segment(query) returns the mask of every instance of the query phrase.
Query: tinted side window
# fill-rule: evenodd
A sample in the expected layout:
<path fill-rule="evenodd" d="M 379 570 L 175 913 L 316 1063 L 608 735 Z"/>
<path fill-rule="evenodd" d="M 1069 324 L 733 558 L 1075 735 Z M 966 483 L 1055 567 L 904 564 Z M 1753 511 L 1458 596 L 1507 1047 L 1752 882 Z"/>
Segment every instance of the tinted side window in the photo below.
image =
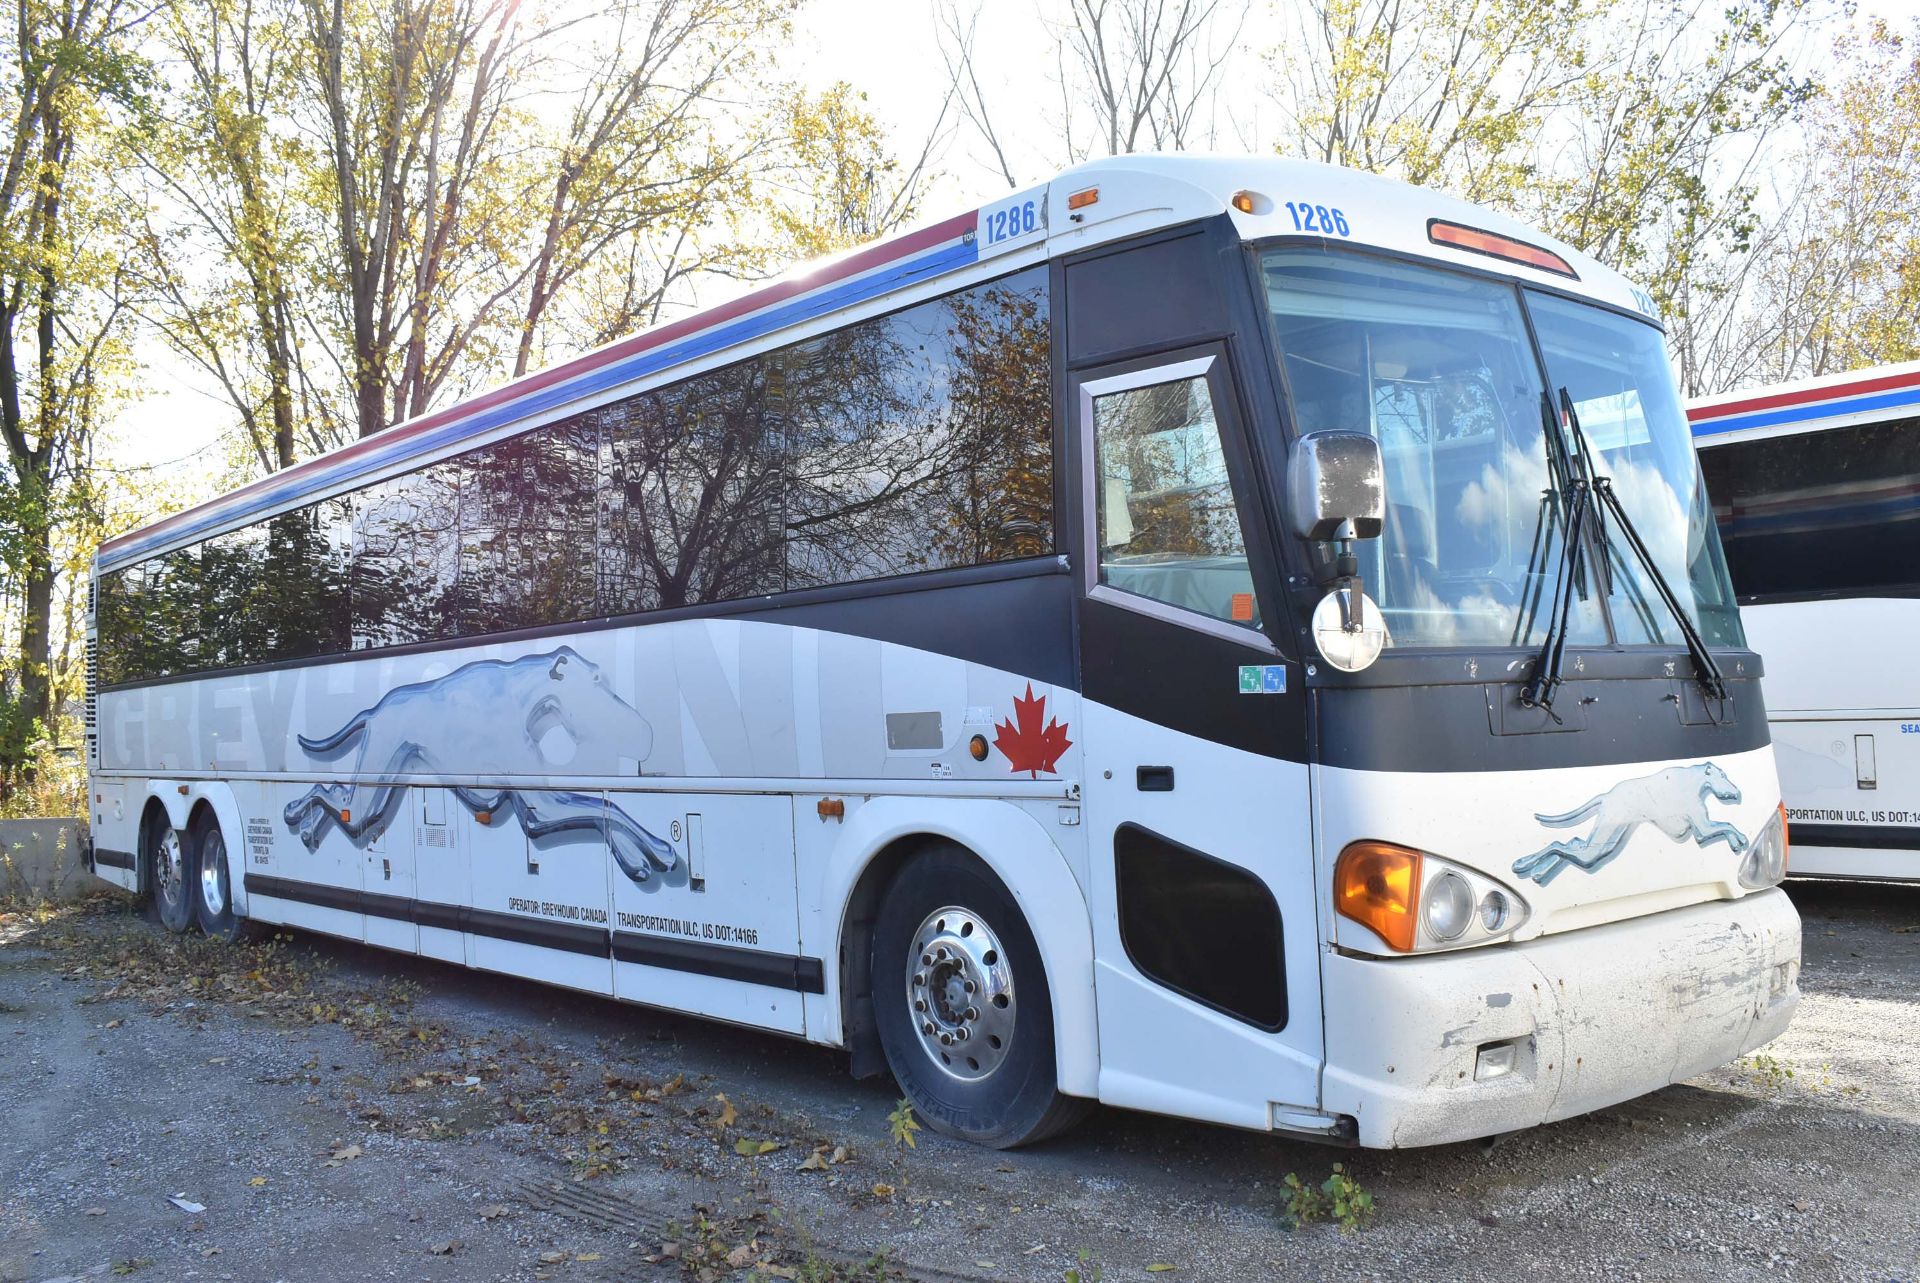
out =
<path fill-rule="evenodd" d="M 348 598 L 351 541 L 351 504 L 344 498 L 329 499 L 268 519 L 267 526 L 260 640 L 256 662 L 287 660 L 345 651 L 350 645 Z"/>
<path fill-rule="evenodd" d="M 199 548 L 184 548 L 147 561 L 143 595 L 146 611 L 139 634 L 143 670 L 161 676 L 201 669 Z"/>
<path fill-rule="evenodd" d="M 1703 447 L 1699 458 L 1737 595 L 1742 601 L 1771 599 L 1920 593 L 1920 512 L 1912 498 L 1920 484 L 1920 418 Z"/>
<path fill-rule="evenodd" d="M 200 545 L 200 617 L 197 624 L 201 640 L 200 668 L 236 667 L 256 662 L 261 647 L 264 612 L 266 529 L 256 524 L 217 536 Z"/>
<path fill-rule="evenodd" d="M 499 442 L 459 458 L 462 499 L 458 535 L 459 599 L 458 626 L 446 634 L 470 635 L 579 620 L 593 613 L 595 524 L 596 428 L 589 417 L 557 424 Z"/>
<path fill-rule="evenodd" d="M 1053 548 L 1049 334 L 1044 273 L 1037 269 L 846 328 L 777 353 L 777 398 L 788 448 L 788 587 L 798 588 L 1042 554 Z"/>
<path fill-rule="evenodd" d="M 96 624 L 99 636 L 99 682 L 109 684 L 136 680 L 148 675 L 144 670 L 144 658 L 135 649 L 145 611 L 143 587 L 145 575 L 144 565 L 135 566 L 99 575 L 96 602 Z"/>
<path fill-rule="evenodd" d="M 442 464 L 372 485 L 354 495 L 352 559 L 349 595 L 352 648 L 365 649 L 433 639 L 447 633 L 455 574 L 459 566 L 459 475 L 454 465 Z"/>
<path fill-rule="evenodd" d="M 771 358 L 757 358 L 638 396 L 603 413 L 603 521 L 599 577 L 602 613 L 693 605 L 781 591 L 783 473 L 773 405 L 781 397 Z"/>

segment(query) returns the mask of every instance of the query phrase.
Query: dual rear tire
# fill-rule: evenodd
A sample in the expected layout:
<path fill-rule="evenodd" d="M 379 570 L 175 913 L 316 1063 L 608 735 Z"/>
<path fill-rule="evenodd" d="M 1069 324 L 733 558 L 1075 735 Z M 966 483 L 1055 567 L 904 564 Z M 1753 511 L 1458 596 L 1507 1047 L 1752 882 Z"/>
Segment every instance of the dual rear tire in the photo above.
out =
<path fill-rule="evenodd" d="M 224 835 L 217 821 L 204 811 L 195 817 L 184 836 L 170 825 L 165 814 L 157 810 L 148 818 L 141 842 L 147 873 L 147 916 L 170 932 L 183 933 L 196 924 L 209 937 L 230 944 L 248 936 L 248 922 L 237 913 L 233 901 L 229 859 Z"/>
<path fill-rule="evenodd" d="M 1050 995 L 1043 964 L 1032 934 L 1010 892 L 979 861 L 958 847 L 943 845 L 918 852 L 900 869 L 881 901 L 871 937 L 871 982 L 876 1026 L 888 1066 L 920 1118 L 940 1133 L 994 1148 L 1010 1148 L 1040 1141 L 1075 1124 L 1092 1102 L 1059 1093 Z"/>

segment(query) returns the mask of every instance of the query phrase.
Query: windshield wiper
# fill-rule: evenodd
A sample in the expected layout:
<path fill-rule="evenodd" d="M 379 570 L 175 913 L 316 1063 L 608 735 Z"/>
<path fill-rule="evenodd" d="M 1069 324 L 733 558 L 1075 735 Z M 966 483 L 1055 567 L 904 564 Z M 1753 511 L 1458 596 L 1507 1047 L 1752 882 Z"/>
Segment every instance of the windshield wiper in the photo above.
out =
<path fill-rule="evenodd" d="M 1545 514 L 1549 521 L 1557 510 L 1566 512 L 1565 529 L 1549 612 L 1547 632 L 1528 681 L 1518 697 L 1521 706 L 1542 709 L 1557 723 L 1560 718 L 1553 711 L 1555 692 L 1560 683 L 1570 614 L 1575 594 L 1581 591 L 1586 548 L 1585 521 L 1593 505 L 1588 477 L 1574 469 L 1565 438 L 1556 422 L 1550 399 L 1543 391 L 1541 401 L 1549 475 Z M 1543 550 L 1544 544 L 1536 541 L 1535 552 Z"/>
<path fill-rule="evenodd" d="M 1695 677 L 1708 697 L 1723 703 L 1728 697 L 1723 675 L 1702 637 L 1626 511 L 1612 485 L 1611 477 L 1595 475 L 1592 470 L 1592 450 L 1584 435 L 1569 390 L 1562 385 L 1559 395 L 1568 426 L 1579 446 L 1580 454 L 1591 482 L 1590 495 L 1600 509 L 1610 513 L 1624 540 L 1678 625 L 1695 668 Z M 1605 542 L 1604 523 L 1601 530 L 1603 547 L 1611 546 Z"/>

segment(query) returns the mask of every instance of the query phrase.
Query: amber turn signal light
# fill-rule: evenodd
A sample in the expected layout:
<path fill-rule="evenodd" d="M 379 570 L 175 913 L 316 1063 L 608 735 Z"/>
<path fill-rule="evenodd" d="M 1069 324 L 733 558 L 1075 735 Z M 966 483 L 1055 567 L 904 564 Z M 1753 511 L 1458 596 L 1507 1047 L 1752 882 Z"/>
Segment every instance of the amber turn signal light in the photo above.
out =
<path fill-rule="evenodd" d="M 1790 866 L 1791 845 L 1787 811 L 1783 801 L 1777 804 L 1780 819 L 1782 852 L 1781 865 L 1784 877 L 1785 870 Z"/>
<path fill-rule="evenodd" d="M 1339 913 L 1373 930 L 1389 947 L 1401 952 L 1411 952 L 1415 942 L 1422 855 L 1418 850 L 1378 841 L 1362 841 L 1349 844 L 1337 859 L 1333 882 L 1334 906 Z"/>

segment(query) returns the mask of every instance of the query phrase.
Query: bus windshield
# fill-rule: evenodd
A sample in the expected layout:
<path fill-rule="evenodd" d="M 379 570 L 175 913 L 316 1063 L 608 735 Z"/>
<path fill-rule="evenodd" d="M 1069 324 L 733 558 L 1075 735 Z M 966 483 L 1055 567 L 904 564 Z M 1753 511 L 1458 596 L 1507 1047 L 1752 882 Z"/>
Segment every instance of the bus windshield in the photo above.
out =
<path fill-rule="evenodd" d="M 1297 432 L 1364 429 L 1380 441 L 1386 470 L 1388 512 L 1381 538 L 1360 544 L 1362 571 L 1395 647 L 1536 646 L 1545 638 L 1567 515 L 1551 491 L 1545 405 L 1566 385 L 1601 464 L 1683 605 L 1708 609 L 1695 617 L 1709 645 L 1741 644 L 1716 535 L 1656 329 L 1593 307 L 1528 293 L 1545 350 L 1547 377 L 1529 334 L 1521 292 L 1509 285 L 1440 269 L 1338 252 L 1275 248 L 1261 261 Z M 1582 575 L 1566 626 L 1570 644 L 1673 642 L 1680 636 L 1653 589 L 1611 529 L 1612 596 L 1604 609 L 1590 577 Z"/>

